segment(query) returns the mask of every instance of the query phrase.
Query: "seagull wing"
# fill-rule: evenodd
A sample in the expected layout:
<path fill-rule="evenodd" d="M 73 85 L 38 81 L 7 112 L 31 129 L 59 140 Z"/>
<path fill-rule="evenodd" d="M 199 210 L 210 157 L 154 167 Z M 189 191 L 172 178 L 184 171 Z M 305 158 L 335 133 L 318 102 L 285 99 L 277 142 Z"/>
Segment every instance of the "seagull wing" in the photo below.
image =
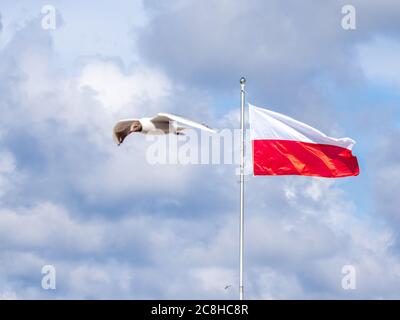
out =
<path fill-rule="evenodd" d="M 152 120 L 150 121 L 156 122 L 175 121 L 182 124 L 192 127 L 196 128 L 210 132 L 214 133 L 217 132 L 213 129 L 204 124 L 191 120 L 187 119 L 183 117 L 167 113 L 158 113 L 156 117 L 152 118 Z"/>
<path fill-rule="evenodd" d="M 126 137 L 131 133 L 130 128 L 134 121 L 138 121 L 135 119 L 125 119 L 117 122 L 113 129 L 113 137 L 115 142 L 119 145 L 123 142 Z"/>

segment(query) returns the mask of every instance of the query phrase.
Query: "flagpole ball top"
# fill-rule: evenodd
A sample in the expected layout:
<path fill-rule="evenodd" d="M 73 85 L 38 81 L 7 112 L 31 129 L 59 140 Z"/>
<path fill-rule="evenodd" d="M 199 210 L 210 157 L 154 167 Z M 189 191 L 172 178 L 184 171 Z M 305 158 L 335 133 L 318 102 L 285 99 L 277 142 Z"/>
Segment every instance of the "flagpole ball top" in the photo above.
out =
<path fill-rule="evenodd" d="M 246 79 L 243 77 L 241 77 L 240 82 L 240 84 L 244 85 L 246 83 Z"/>

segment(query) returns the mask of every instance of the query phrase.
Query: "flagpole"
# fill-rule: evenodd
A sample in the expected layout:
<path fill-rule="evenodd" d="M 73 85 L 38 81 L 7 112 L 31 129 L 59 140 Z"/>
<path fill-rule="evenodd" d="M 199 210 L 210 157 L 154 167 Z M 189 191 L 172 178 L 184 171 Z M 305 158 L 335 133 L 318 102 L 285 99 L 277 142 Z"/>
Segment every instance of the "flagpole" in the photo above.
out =
<path fill-rule="evenodd" d="M 240 118 L 241 140 L 241 145 L 240 150 L 241 154 L 240 159 L 240 241 L 239 258 L 240 262 L 239 275 L 239 294 L 240 300 L 244 300 L 244 294 L 243 271 L 243 265 L 244 243 L 244 168 L 245 146 L 245 132 L 244 128 L 245 112 L 245 89 L 246 80 L 243 76 L 240 80 L 241 92 L 241 114 Z"/>

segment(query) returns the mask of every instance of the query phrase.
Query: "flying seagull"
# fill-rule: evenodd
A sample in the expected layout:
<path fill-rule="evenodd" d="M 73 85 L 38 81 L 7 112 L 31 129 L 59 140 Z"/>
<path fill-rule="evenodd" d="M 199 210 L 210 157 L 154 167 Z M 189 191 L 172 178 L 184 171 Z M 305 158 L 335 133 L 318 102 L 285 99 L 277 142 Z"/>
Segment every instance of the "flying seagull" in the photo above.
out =
<path fill-rule="evenodd" d="M 146 134 L 166 134 L 171 133 L 179 135 L 187 128 L 179 126 L 178 123 L 210 132 L 214 132 L 216 131 L 203 124 L 176 115 L 165 113 L 159 113 L 154 117 L 148 117 L 137 119 L 126 119 L 118 121 L 114 127 L 113 132 L 113 137 L 118 146 L 120 145 L 128 135 L 134 132 Z"/>

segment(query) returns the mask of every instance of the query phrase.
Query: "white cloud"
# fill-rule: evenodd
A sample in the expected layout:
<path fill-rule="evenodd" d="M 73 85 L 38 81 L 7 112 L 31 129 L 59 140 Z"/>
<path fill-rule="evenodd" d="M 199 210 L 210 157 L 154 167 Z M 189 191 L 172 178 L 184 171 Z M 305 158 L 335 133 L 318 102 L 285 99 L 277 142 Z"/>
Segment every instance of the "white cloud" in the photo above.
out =
<path fill-rule="evenodd" d="M 17 298 L 17 297 L 16 293 L 11 291 L 12 292 L 8 291 L 3 291 L 5 292 L 0 293 L 0 300 L 16 300 Z"/>
<path fill-rule="evenodd" d="M 9 292 L 18 292 L 24 287 L 21 298 L 44 294 L 39 287 L 41 266 L 50 263 L 55 265 L 62 290 L 53 293 L 53 297 L 83 298 L 150 297 L 191 298 L 217 297 L 235 298 L 237 288 L 237 223 L 230 212 L 222 212 L 213 218 L 203 214 L 200 218 L 178 217 L 157 217 L 152 214 L 140 213 L 115 219 L 84 218 L 73 214 L 61 207 L 50 203 L 42 203 L 33 208 L 5 209 L 0 210 L 1 243 L 7 244 L 8 250 L 0 253 L 1 271 L 8 283 Z M 381 297 L 395 297 L 400 267 L 399 259 L 390 252 L 390 236 L 386 236 L 367 220 L 354 216 L 351 208 L 333 186 L 326 187 L 323 197 L 328 198 L 322 208 L 308 201 L 302 192 L 314 183 L 310 181 L 295 185 L 294 190 L 299 196 L 289 215 L 283 215 L 278 203 L 268 202 L 268 212 L 248 210 L 246 221 L 246 282 L 249 298 L 280 298 L 345 297 L 347 293 L 340 288 L 341 268 L 344 264 L 355 264 L 359 278 L 359 291 L 353 292 L 353 297 L 377 298 Z M 35 281 L 13 284 L 15 280 L 27 275 Z M 263 194 L 259 193 L 256 198 L 260 206 L 264 203 Z M 233 285 L 228 291 L 223 288 L 229 284 Z M 313 282 L 318 283 L 318 289 L 312 287 Z"/>
<path fill-rule="evenodd" d="M 206 295 L 219 296 L 223 297 L 227 289 L 237 291 L 237 282 L 236 271 L 231 268 L 211 267 L 206 268 L 196 268 L 191 271 L 195 279 L 198 279 L 198 283 L 197 286 L 204 290 Z M 229 285 L 234 288 L 229 288 L 225 289 L 225 287 Z"/>
<path fill-rule="evenodd" d="M 78 84 L 81 89 L 88 87 L 94 90 L 96 97 L 104 107 L 110 109 L 115 113 L 126 107 L 134 114 L 137 112 L 137 105 L 147 104 L 143 109 L 151 112 L 160 100 L 171 94 L 171 85 L 169 81 L 159 70 L 143 67 L 139 67 L 131 74 L 123 74 L 122 71 L 115 62 L 109 61 L 93 61 L 84 66 L 81 74 L 78 80 Z"/>
<path fill-rule="evenodd" d="M 357 46 L 357 51 L 359 62 L 367 79 L 373 83 L 382 85 L 400 87 L 400 62 L 398 58 L 400 51 L 400 41 L 386 37 L 377 37 L 370 41 Z"/>

